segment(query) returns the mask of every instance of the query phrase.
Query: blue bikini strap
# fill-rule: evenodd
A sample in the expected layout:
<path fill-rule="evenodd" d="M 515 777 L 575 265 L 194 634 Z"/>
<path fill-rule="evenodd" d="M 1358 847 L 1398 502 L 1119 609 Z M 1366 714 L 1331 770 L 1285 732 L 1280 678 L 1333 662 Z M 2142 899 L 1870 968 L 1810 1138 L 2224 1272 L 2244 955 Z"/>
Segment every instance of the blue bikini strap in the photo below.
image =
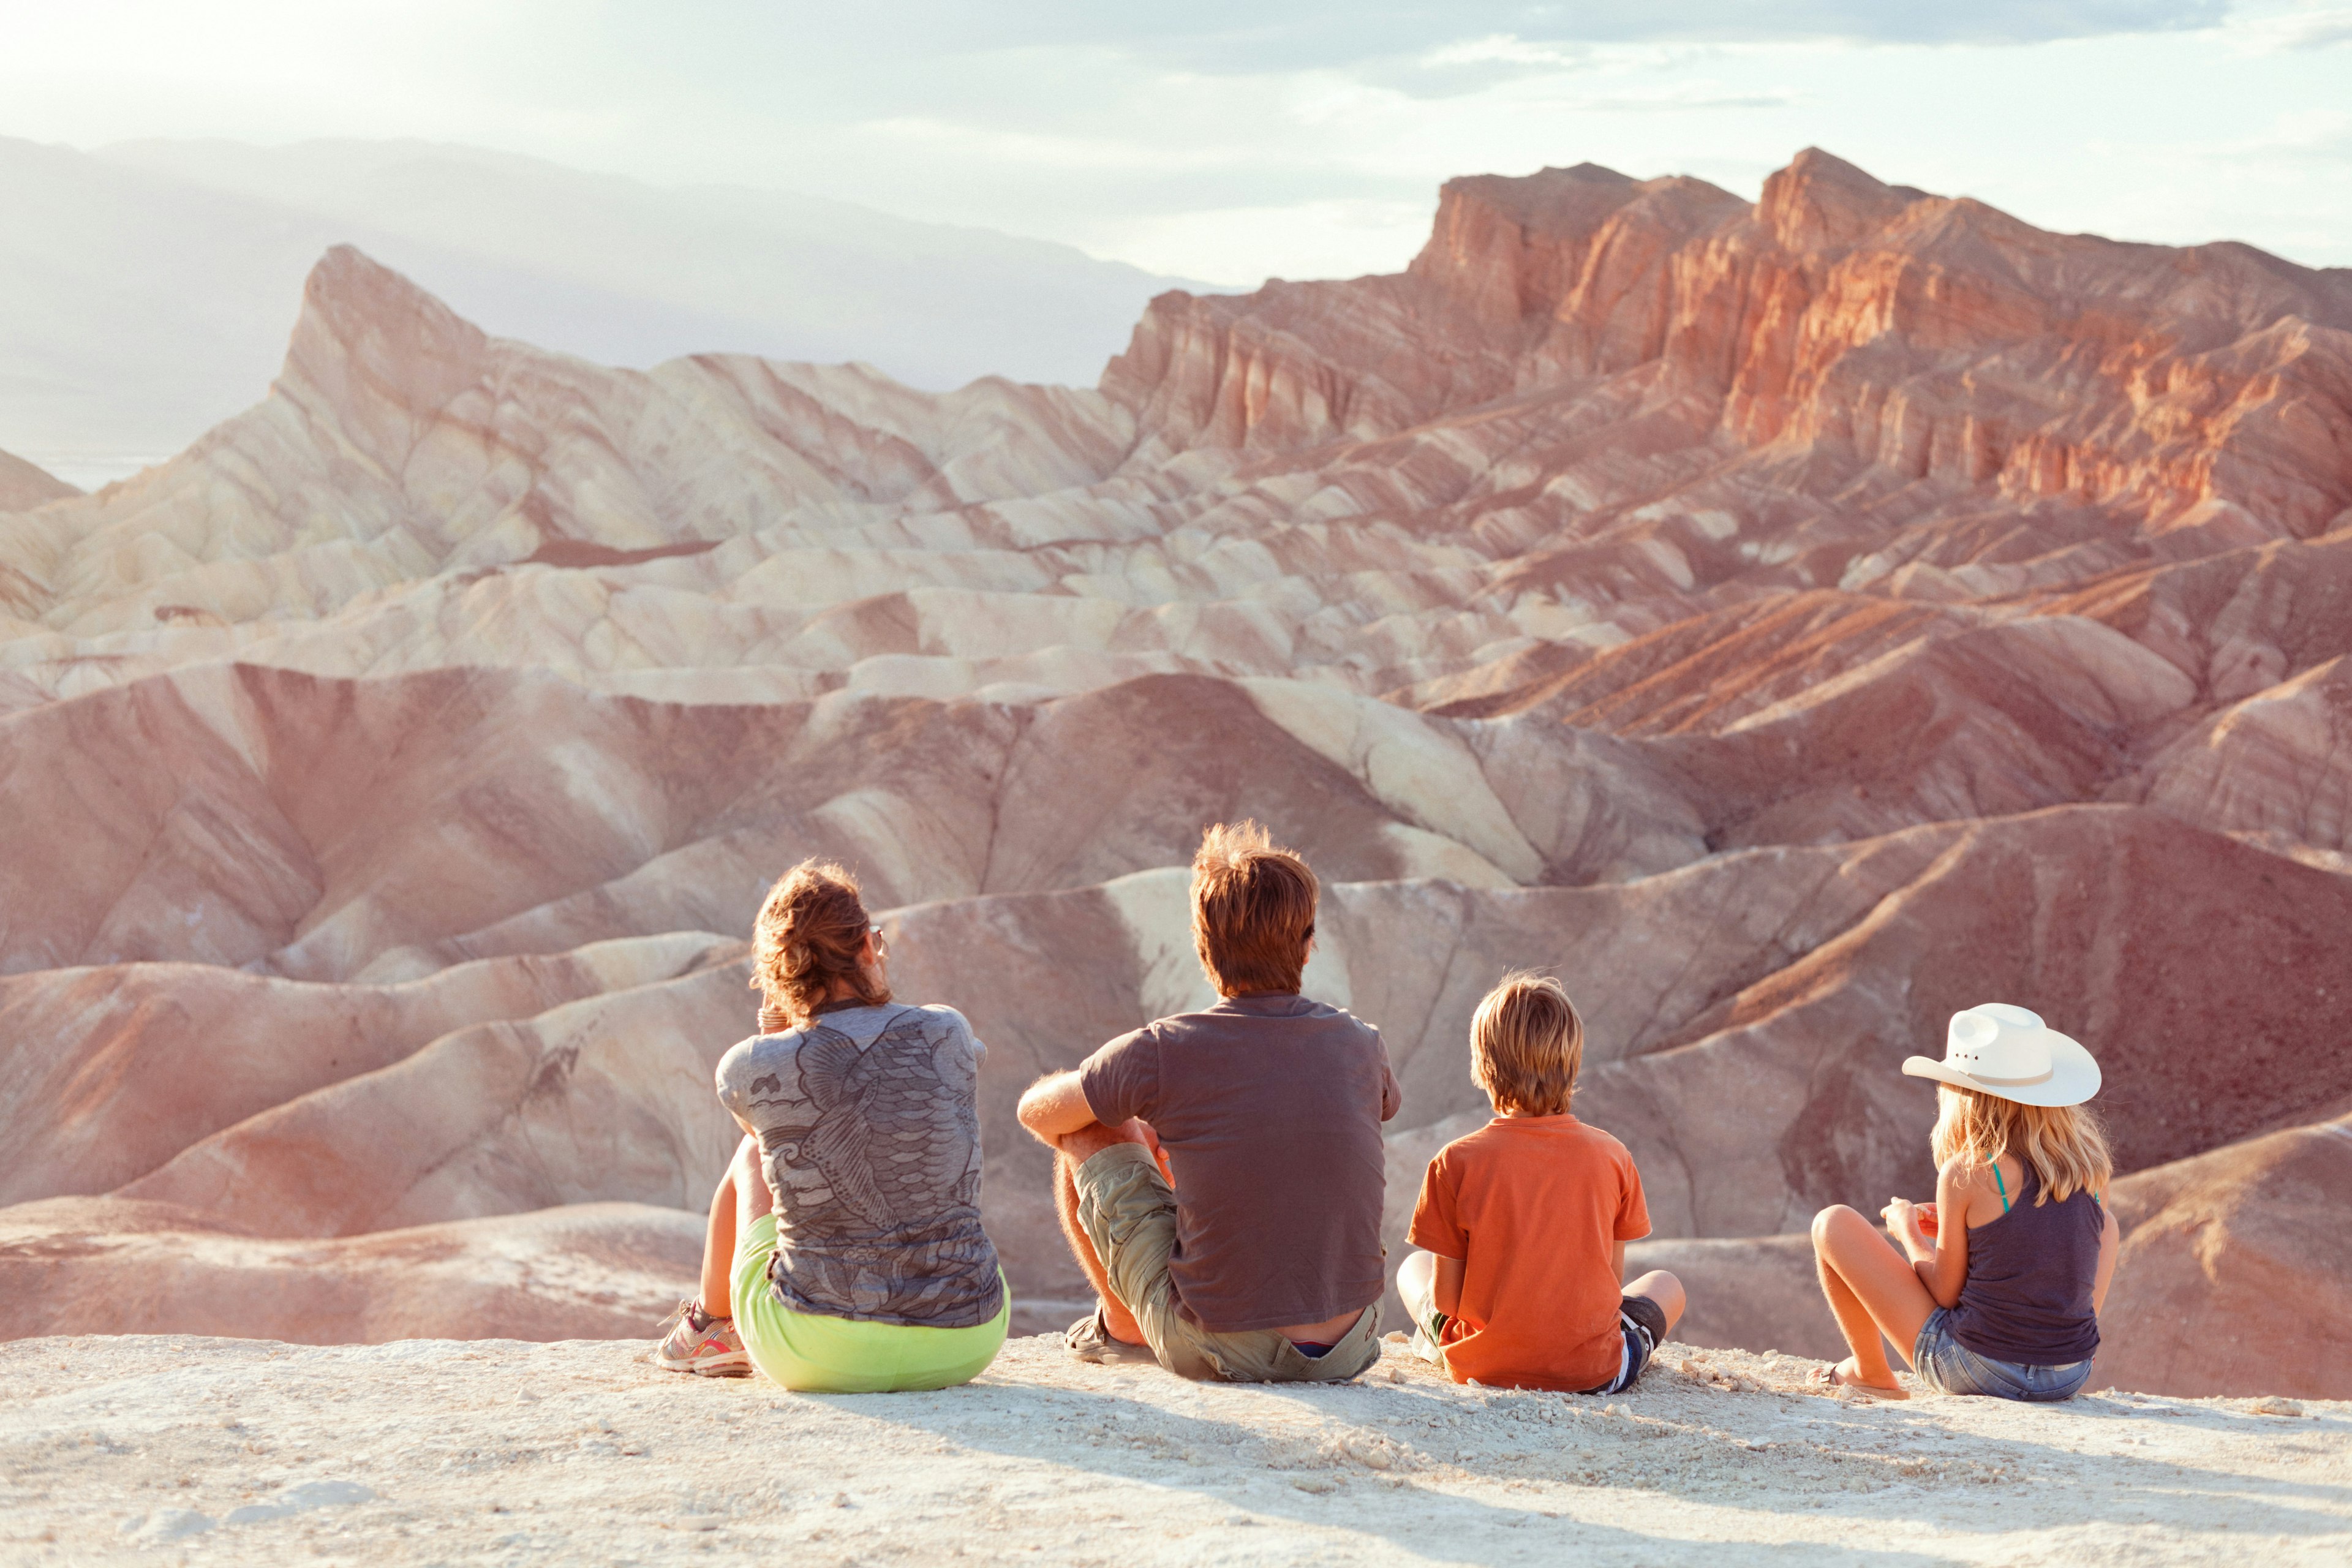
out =
<path fill-rule="evenodd" d="M 1998 1190 L 2001 1199 L 2004 1215 L 2010 1212 L 2010 1201 L 2006 1195 L 2005 1181 L 2002 1177 L 1996 1160 L 1993 1169 Z"/>

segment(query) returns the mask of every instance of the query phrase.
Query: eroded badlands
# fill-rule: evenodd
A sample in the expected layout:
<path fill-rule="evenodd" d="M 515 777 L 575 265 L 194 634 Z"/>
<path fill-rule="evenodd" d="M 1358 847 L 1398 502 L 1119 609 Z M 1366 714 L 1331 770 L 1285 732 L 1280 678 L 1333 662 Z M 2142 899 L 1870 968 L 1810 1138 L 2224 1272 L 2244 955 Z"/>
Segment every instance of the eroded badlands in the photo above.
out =
<path fill-rule="evenodd" d="M 2128 1233 L 2097 1383 L 2175 1394 L 2352 1394 L 2352 961 L 2344 751 L 2352 685 L 2352 271 L 2307 269 L 2235 244 L 2175 249 L 2052 234 L 1806 152 L 1748 204 L 1691 178 L 1637 181 L 1591 165 L 1450 183 L 1429 246 L 1404 275 L 1156 301 L 1094 389 L 982 383 L 932 396 L 862 370 L 715 355 L 617 372 L 489 337 L 352 249 L 321 259 L 270 396 L 165 465 L 87 497 L 0 464 L 0 1335 L 187 1331 L 320 1342 L 640 1334 L 691 1279 L 699 1208 L 731 1138 L 709 1071 L 752 1019 L 741 942 L 764 883 L 808 853 L 849 860 L 888 916 L 902 994 L 959 1005 L 987 1039 L 985 1208 L 1032 1328 L 1078 1294 L 1011 1100 L 1031 1076 L 1203 992 L 1184 933 L 1182 863 L 1202 822 L 1253 814 L 1308 852 L 1329 888 L 1313 989 L 1381 1026 L 1406 1090 L 1391 1185 L 1476 1116 L 1464 1037 L 1476 994 L 1507 966 L 1555 967 L 1584 1005 L 1592 1038 L 1583 1112 L 1633 1145 L 1659 1227 L 1644 1252 L 1694 1281 L 1694 1340 L 1799 1352 L 1826 1348 L 1800 1229 L 1816 1206 L 1925 1190 L 1929 1093 L 1894 1071 L 1957 1007 L 1994 997 L 2032 1004 L 2105 1062 Z"/>

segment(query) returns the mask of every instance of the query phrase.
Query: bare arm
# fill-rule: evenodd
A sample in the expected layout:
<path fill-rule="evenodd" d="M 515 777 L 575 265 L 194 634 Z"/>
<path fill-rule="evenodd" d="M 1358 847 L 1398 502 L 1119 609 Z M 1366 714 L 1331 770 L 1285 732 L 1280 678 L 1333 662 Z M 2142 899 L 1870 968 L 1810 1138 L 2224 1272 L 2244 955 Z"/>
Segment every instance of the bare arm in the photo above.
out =
<path fill-rule="evenodd" d="M 1433 1254 L 1435 1261 L 1433 1300 L 1436 1310 L 1449 1318 L 1458 1317 L 1465 1271 L 1465 1261 Z"/>
<path fill-rule="evenodd" d="M 1968 1222 L 1972 1194 L 1969 1179 L 1958 1173 L 1957 1163 L 1939 1173 L 1935 1210 L 1937 1221 L 1937 1236 L 1929 1238 L 1922 1225 L 1918 1206 L 1897 1197 L 1883 1212 L 1888 1229 L 1910 1260 L 1923 1285 L 1938 1306 L 1949 1308 L 1957 1303 L 1966 1277 L 1968 1258 Z"/>
<path fill-rule="evenodd" d="M 2102 1310 L 2118 1258 L 2120 1239 L 2119 1223 L 2105 1201 L 2105 1194 L 2102 1193 L 2103 1230 L 2094 1287 L 2094 1314 Z"/>
<path fill-rule="evenodd" d="M 1401 1089 L 1390 1067 L 1384 1060 L 1382 1069 L 1381 1119 L 1382 1122 L 1390 1121 L 1398 1114 L 1402 1105 Z"/>
<path fill-rule="evenodd" d="M 1058 1148 L 1061 1139 L 1097 1122 L 1075 1071 L 1066 1071 L 1041 1078 L 1024 1092 L 1015 1113 L 1022 1125 L 1045 1143 Z"/>

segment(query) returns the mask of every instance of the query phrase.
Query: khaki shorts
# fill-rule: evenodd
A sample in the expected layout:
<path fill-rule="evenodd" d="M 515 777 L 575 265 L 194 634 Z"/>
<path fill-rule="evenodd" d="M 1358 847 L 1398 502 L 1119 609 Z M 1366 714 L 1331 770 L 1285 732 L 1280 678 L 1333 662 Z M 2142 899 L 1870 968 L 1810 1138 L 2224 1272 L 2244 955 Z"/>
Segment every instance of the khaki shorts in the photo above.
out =
<path fill-rule="evenodd" d="M 1358 1376 L 1380 1360 L 1377 1303 L 1365 1309 L 1350 1330 L 1322 1357 L 1311 1359 L 1274 1329 L 1219 1334 L 1181 1315 L 1168 1269 L 1177 1237 L 1174 1196 L 1150 1152 L 1139 1144 L 1122 1143 L 1091 1156 L 1075 1173 L 1079 1219 L 1106 1269 L 1111 1288 L 1134 1316 L 1163 1368 L 1194 1381 L 1268 1382 L 1340 1382 Z"/>

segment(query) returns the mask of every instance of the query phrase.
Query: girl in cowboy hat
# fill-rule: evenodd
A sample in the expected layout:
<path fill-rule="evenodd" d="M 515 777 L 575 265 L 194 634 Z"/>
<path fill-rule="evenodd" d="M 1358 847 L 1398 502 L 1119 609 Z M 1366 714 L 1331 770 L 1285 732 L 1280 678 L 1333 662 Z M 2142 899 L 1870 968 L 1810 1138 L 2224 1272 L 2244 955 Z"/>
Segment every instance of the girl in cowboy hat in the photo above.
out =
<path fill-rule="evenodd" d="M 2104 1202 L 2112 1165 L 2101 1130 L 2086 1104 L 2101 1085 L 2100 1068 L 2084 1047 L 2025 1009 L 1991 1003 L 1954 1015 L 1942 1062 L 1914 1055 L 1902 1071 L 1937 1081 L 1939 1114 L 1930 1142 L 1938 1168 L 1937 1202 L 1925 1205 L 1895 1197 L 1882 1213 L 1899 1253 L 1858 1212 L 1843 1205 L 1822 1210 L 1811 1228 L 1821 1281 L 1852 1355 L 1816 1378 L 1892 1399 L 1907 1397 L 1885 1355 L 1881 1334 L 1892 1341 L 1931 1390 L 2032 1401 L 2066 1400 L 2087 1381 L 2099 1339 L 2096 1319 L 2114 1269 L 2119 1230 Z"/>

